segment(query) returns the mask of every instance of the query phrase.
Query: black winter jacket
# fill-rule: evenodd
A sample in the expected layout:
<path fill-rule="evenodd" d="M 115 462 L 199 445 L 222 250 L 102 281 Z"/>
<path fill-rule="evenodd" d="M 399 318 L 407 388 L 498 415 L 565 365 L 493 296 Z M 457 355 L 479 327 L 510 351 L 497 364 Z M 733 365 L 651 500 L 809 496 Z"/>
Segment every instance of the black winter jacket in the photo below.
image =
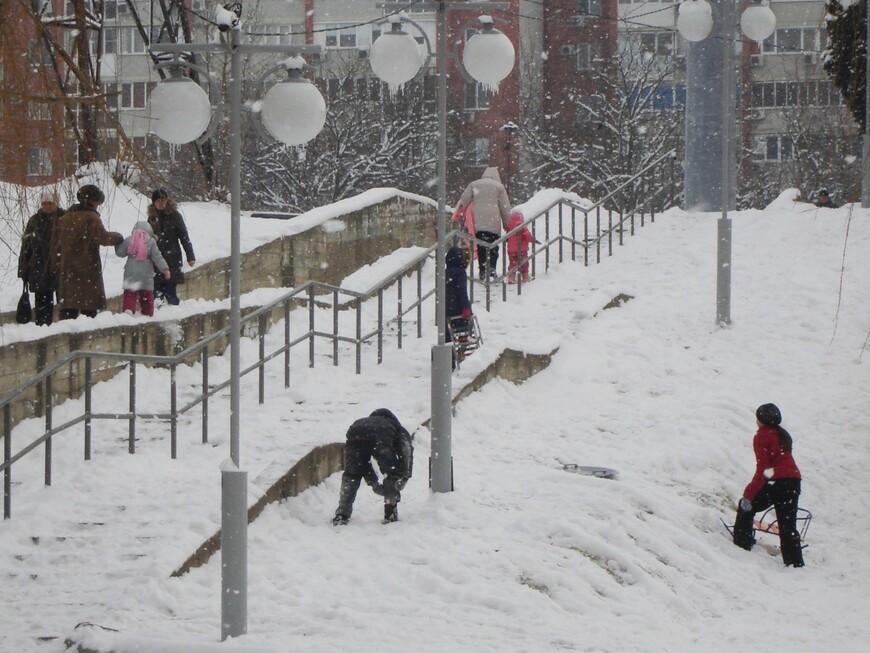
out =
<path fill-rule="evenodd" d="M 164 258 L 171 272 L 171 282 L 178 284 L 184 283 L 182 247 L 188 261 L 195 260 L 194 250 L 183 218 L 177 209 L 177 205 L 170 200 L 165 209 L 160 212 L 152 203 L 148 208 L 148 222 L 151 226 L 160 251 Z M 158 274 L 159 278 L 163 279 L 162 274 Z"/>
<path fill-rule="evenodd" d="M 45 213 L 41 209 L 29 219 L 22 236 L 21 246 L 18 265 L 18 277 L 27 282 L 31 292 L 50 292 L 57 289 L 57 279 L 53 273 L 50 258 L 52 234 L 58 219 L 64 214 L 64 210 L 58 207 L 53 213 Z"/>
<path fill-rule="evenodd" d="M 452 317 L 461 316 L 467 307 L 470 311 L 471 306 L 467 289 L 467 274 L 462 261 L 462 249 L 458 247 L 451 247 L 445 255 L 446 266 L 445 292 L 446 296 L 446 315 L 448 319 Z"/>

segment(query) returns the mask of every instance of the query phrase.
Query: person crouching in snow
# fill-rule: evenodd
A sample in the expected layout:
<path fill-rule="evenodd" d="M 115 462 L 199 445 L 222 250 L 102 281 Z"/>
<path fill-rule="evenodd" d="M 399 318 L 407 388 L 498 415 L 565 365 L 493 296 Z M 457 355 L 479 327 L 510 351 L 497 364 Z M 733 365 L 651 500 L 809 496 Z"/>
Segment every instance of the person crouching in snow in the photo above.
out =
<path fill-rule="evenodd" d="M 135 313 L 138 299 L 143 315 L 150 316 L 154 315 L 154 270 L 157 269 L 167 281 L 170 277 L 170 270 L 158 247 L 151 227 L 148 222 L 138 221 L 134 227 L 131 235 L 115 246 L 116 255 L 127 258 L 124 269 L 123 288 L 123 311 L 130 314 Z"/>
<path fill-rule="evenodd" d="M 507 251 L 509 260 L 508 283 L 513 284 L 517 283 L 517 269 L 520 269 L 522 281 L 528 283 L 531 279 L 529 272 L 529 247 L 533 242 L 537 243 L 528 227 L 524 227 L 516 233 L 507 238 Z M 524 222 L 524 215 L 519 211 L 513 210 L 510 215 L 507 226 L 508 233 L 518 227 Z"/>
<path fill-rule="evenodd" d="M 756 416 L 758 430 L 753 439 L 753 447 L 756 459 L 756 472 L 746 487 L 739 502 L 733 530 L 733 543 L 749 551 L 755 543 L 752 532 L 755 514 L 774 505 L 778 525 L 782 558 L 785 566 L 804 567 L 800 537 L 796 525 L 799 497 L 801 489 L 801 475 L 792 455 L 792 437 L 781 425 L 782 417 L 777 405 L 769 403 L 757 407 Z"/>
<path fill-rule="evenodd" d="M 391 411 L 385 408 L 374 410 L 369 416 L 354 421 L 347 431 L 344 452 L 344 466 L 339 501 L 332 523 L 337 526 L 347 524 L 351 517 L 354 502 L 361 481 L 363 478 L 376 494 L 384 497 L 384 523 L 398 521 L 397 505 L 401 499 L 401 491 L 411 477 L 413 469 L 413 448 L 411 436 Z M 381 484 L 372 464 L 373 457 L 384 477 Z"/>

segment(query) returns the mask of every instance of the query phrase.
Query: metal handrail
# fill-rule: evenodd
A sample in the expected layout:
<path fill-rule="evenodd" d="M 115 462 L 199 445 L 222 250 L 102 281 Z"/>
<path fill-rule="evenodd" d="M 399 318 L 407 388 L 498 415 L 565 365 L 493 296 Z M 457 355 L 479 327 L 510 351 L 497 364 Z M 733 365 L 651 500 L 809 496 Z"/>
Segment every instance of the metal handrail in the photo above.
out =
<path fill-rule="evenodd" d="M 176 354 L 164 356 L 130 353 L 76 351 L 66 355 L 11 392 L 0 398 L 3 426 L 3 458 L 0 469 L 4 477 L 4 518 L 11 518 L 11 474 L 13 464 L 41 445 L 45 445 L 45 485 L 51 486 L 52 453 L 51 446 L 53 437 L 79 424 L 84 424 L 84 459 L 91 458 L 91 422 L 96 419 L 128 420 L 128 452 L 135 453 L 136 420 L 144 418 L 166 420 L 170 426 L 170 456 L 177 458 L 177 418 L 202 405 L 202 443 L 208 443 L 208 400 L 231 384 L 229 379 L 211 385 L 209 378 L 209 345 L 229 335 L 228 326 Z M 360 292 L 316 281 L 309 281 L 245 315 L 240 325 L 256 324 L 256 337 L 260 339 L 259 355 L 253 363 L 240 371 L 240 376 L 259 371 L 259 403 L 264 403 L 265 364 L 284 354 L 284 387 L 290 386 L 290 349 L 305 342 L 309 345 L 309 367 L 314 367 L 316 338 L 323 338 L 333 342 L 332 363 L 338 366 L 339 342 L 355 346 L 356 374 L 361 373 L 362 346 L 375 340 L 377 344 L 377 363 L 382 363 L 384 332 L 389 325 L 396 323 L 398 348 L 402 348 L 404 316 L 416 312 L 417 339 L 422 338 L 422 305 L 435 292 L 434 288 L 422 289 L 422 267 L 435 251 L 437 244 L 430 247 L 367 291 Z M 555 202 L 491 244 L 464 235 L 474 242 L 506 250 L 506 240 L 530 224 L 534 235 L 542 219 L 544 233 L 540 247 L 533 248 L 528 258 L 534 270 L 539 255 L 543 255 L 545 273 L 550 267 L 551 249 L 556 249 L 559 262 L 564 259 L 564 244 L 571 245 L 571 260 L 576 260 L 577 245 L 583 250 L 584 264 L 589 265 L 589 250 L 596 246 L 596 263 L 601 261 L 601 243 L 606 238 L 609 243 L 608 255 L 612 255 L 612 236 L 617 233 L 622 245 L 623 225 L 629 222 L 633 236 L 635 215 L 622 215 L 615 223 L 609 210 L 607 230 L 601 228 L 601 202 L 586 208 L 568 199 Z M 127 412 L 99 413 L 92 411 L 92 364 L 94 360 L 129 368 L 129 403 Z M 84 360 L 84 413 L 59 425 L 53 425 L 52 378 L 61 367 Z M 40 384 L 44 385 L 45 407 L 45 431 L 13 456 L 12 451 L 12 405 L 16 399 Z M 168 367 L 170 371 L 170 412 L 138 412 L 136 406 L 136 370 L 138 365 Z M 183 405 L 178 405 L 176 368 L 196 356 L 202 367 L 201 391 Z M 270 315 L 277 307 L 283 307 L 285 327 L 283 344 L 267 353 L 264 341 Z M 317 330 L 315 322 L 315 305 L 331 306 L 315 298 L 332 294 L 332 331 Z M 291 304 L 308 308 L 308 329 L 293 339 L 290 335 Z M 361 314 L 363 303 L 377 299 L 377 326 L 363 334 Z M 355 334 L 350 336 L 339 332 L 338 312 L 355 310 Z M 384 290 L 395 285 L 397 290 L 396 316 L 384 320 Z M 416 296 L 410 303 L 403 299 L 403 279 L 415 271 L 417 275 Z M 589 220 L 594 211 L 596 236 L 589 238 Z M 484 279 L 487 294 L 486 311 L 490 310 L 490 279 Z M 577 236 L 578 212 L 582 214 L 583 236 Z M 570 211 L 569 230 L 565 229 L 564 208 Z M 452 230 L 446 237 L 449 242 L 461 236 Z M 557 232 L 551 236 L 550 221 L 554 216 Z M 507 300 L 506 285 L 502 276 L 503 300 Z M 476 281 L 469 279 L 472 300 Z M 645 224 L 646 213 L 640 213 L 641 227 Z M 133 350 L 138 342 L 134 333 Z M 558 215 L 549 216 L 555 208 Z M 521 294 L 521 279 L 517 290 Z"/>

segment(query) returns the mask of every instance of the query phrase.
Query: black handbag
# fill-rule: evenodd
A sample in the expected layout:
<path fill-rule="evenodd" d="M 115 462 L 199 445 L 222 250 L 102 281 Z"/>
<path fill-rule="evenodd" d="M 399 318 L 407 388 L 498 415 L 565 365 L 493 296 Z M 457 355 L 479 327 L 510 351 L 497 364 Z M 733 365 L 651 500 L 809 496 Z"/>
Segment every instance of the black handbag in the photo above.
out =
<path fill-rule="evenodd" d="M 32 318 L 32 310 L 29 290 L 26 282 L 24 282 L 22 295 L 18 303 L 16 314 L 16 320 L 18 324 L 25 324 L 31 322 Z"/>

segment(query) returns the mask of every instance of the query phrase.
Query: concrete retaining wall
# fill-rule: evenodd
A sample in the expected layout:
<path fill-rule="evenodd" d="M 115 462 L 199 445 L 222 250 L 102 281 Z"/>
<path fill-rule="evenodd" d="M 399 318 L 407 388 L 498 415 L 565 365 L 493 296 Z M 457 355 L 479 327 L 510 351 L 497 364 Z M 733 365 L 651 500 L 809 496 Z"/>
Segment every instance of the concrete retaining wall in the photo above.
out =
<path fill-rule="evenodd" d="M 345 277 L 362 266 L 370 264 L 401 247 L 417 246 L 430 247 L 435 241 L 435 209 L 426 204 L 398 196 L 330 221 L 330 227 L 318 226 L 293 236 L 282 237 L 242 255 L 241 292 L 264 287 L 295 287 L 311 279 L 336 285 Z M 168 323 L 157 318 L 144 324 L 67 334 L 58 334 L 0 347 L 0 398 L 19 387 L 46 367 L 77 350 L 168 355 L 180 352 L 206 336 L 228 326 L 228 311 L 224 309 Z M 187 274 L 186 283 L 179 287 L 180 298 L 225 299 L 229 296 L 229 258 L 208 262 Z M 54 404 L 81 395 L 85 361 L 59 369 L 51 382 Z M 13 404 L 12 420 L 15 425 L 23 418 L 44 415 L 45 399 L 41 385 Z M 94 363 L 92 370 L 95 379 L 107 380 L 121 369 L 117 364 L 101 365 Z M 109 300 L 110 310 L 121 311 L 120 297 L 114 297 Z M 219 354 L 227 345 L 227 341 L 217 341 L 210 350 Z M 2 315 L 4 322 L 14 322 L 14 313 Z M 335 223 L 341 221 L 344 227 L 336 230 Z"/>

